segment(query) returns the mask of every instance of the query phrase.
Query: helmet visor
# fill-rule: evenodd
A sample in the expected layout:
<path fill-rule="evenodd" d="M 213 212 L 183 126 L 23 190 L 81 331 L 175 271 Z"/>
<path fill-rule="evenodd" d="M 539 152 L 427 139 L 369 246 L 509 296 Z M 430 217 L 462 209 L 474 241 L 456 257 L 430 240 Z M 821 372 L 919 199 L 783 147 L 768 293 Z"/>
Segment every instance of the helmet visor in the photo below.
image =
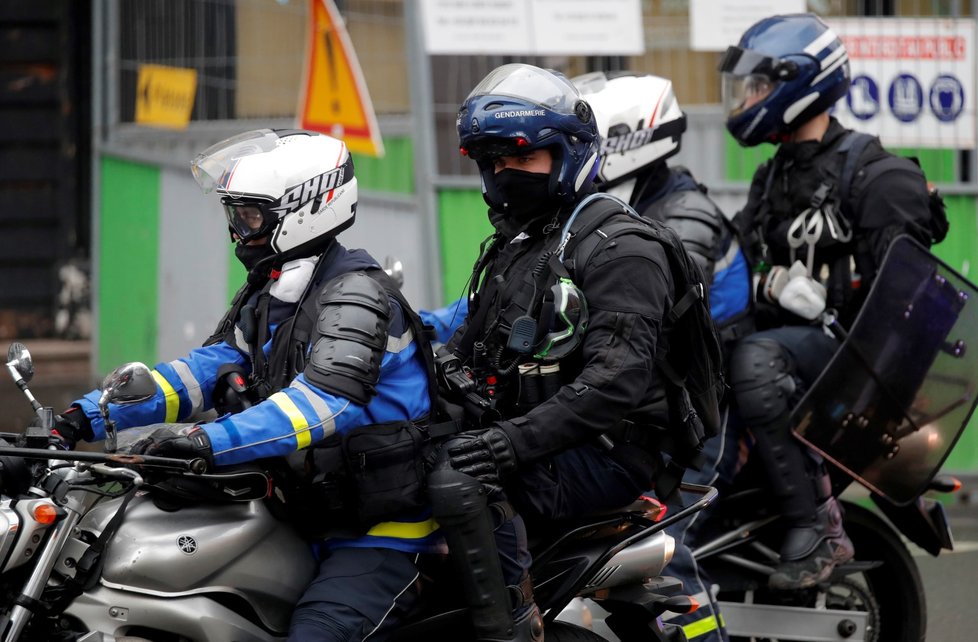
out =
<path fill-rule="evenodd" d="M 472 91 L 466 100 L 485 95 L 506 96 L 528 101 L 560 113 L 573 113 L 576 104 L 580 97 L 576 88 L 565 78 L 529 65 L 515 63 L 501 66 L 485 77 Z"/>
<path fill-rule="evenodd" d="M 228 222 L 229 230 L 239 243 L 244 243 L 265 236 L 273 231 L 278 220 L 276 213 L 271 211 L 268 204 L 254 201 L 242 201 L 227 197 L 221 200 Z"/>
<path fill-rule="evenodd" d="M 245 156 L 267 152 L 273 150 L 280 139 L 279 135 L 268 129 L 250 131 L 227 139 L 208 148 L 196 156 L 191 163 L 191 169 L 194 179 L 205 193 L 209 193 L 215 189 L 225 188 L 228 184 L 238 161 Z"/>
<path fill-rule="evenodd" d="M 728 118 L 738 115 L 757 104 L 763 102 L 775 89 L 779 81 L 772 80 L 769 76 L 762 74 L 737 75 L 733 73 L 723 72 L 722 77 L 722 96 L 724 111 Z"/>
<path fill-rule="evenodd" d="M 731 46 L 725 52 L 718 68 L 721 73 L 729 73 L 739 76 L 746 76 L 752 74 L 761 74 L 772 77 L 776 74 L 776 70 L 780 64 L 780 60 L 752 50 Z"/>

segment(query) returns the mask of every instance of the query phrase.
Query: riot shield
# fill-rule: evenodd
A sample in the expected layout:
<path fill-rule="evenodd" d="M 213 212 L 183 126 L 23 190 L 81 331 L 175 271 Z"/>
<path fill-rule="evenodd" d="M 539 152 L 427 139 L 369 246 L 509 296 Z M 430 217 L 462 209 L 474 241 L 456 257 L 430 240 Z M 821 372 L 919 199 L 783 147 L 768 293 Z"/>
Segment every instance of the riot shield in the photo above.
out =
<path fill-rule="evenodd" d="M 867 299 L 841 347 L 791 415 L 796 435 L 831 463 L 874 492 L 897 504 L 909 503 L 922 493 L 948 456 L 975 409 L 978 394 L 978 288 L 907 236 L 893 242 Z"/>

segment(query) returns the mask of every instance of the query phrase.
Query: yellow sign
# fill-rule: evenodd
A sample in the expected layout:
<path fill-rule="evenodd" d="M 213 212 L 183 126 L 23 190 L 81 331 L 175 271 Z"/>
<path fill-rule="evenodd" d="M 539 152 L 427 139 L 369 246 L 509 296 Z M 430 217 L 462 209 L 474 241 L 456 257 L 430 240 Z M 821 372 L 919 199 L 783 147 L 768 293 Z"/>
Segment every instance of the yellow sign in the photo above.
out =
<path fill-rule="evenodd" d="M 385 153 L 372 105 L 360 67 L 342 20 L 332 0 L 311 0 L 310 23 L 305 74 L 299 108 L 300 127 L 324 133 L 343 140 L 351 151 L 381 157 Z"/>
<path fill-rule="evenodd" d="M 136 95 L 135 123 L 178 129 L 185 129 L 190 120 L 196 94 L 197 72 L 193 69 L 178 68 L 158 65 L 140 65 L 138 73 Z"/>

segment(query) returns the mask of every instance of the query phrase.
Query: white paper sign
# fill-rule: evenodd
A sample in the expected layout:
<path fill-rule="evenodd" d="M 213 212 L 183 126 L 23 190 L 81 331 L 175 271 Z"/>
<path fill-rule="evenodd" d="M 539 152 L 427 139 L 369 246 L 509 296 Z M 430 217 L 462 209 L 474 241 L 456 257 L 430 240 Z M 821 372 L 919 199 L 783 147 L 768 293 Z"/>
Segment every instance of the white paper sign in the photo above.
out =
<path fill-rule="evenodd" d="M 420 0 L 425 34 L 425 49 L 431 55 L 483 55 L 502 54 L 525 55 L 639 55 L 645 52 L 640 0 L 479 0 Z"/>
<path fill-rule="evenodd" d="M 762 19 L 779 14 L 802 13 L 807 12 L 805 0 L 689 0 L 690 28 L 690 48 L 695 51 L 725 51 L 728 47 L 738 43 L 742 34 L 751 26 Z"/>
<path fill-rule="evenodd" d="M 851 18 L 826 20 L 845 44 L 849 55 L 852 83 L 848 96 L 837 103 L 833 113 L 845 126 L 879 136 L 887 147 L 974 148 L 976 144 L 976 88 L 975 19 L 883 18 Z"/>

